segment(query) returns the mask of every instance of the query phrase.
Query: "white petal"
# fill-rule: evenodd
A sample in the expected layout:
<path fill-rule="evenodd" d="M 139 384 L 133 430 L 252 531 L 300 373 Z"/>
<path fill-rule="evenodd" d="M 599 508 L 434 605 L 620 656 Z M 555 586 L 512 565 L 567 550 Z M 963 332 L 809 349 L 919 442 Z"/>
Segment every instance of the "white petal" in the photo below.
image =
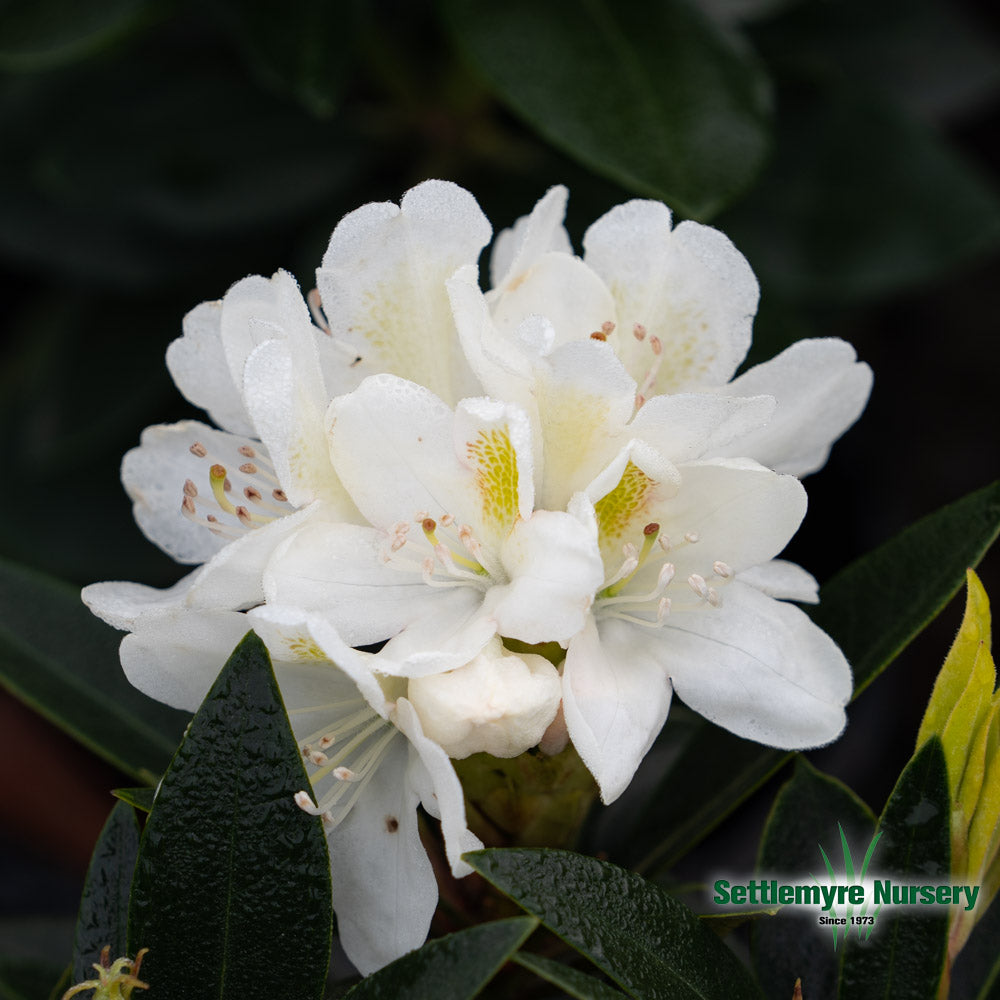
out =
<path fill-rule="evenodd" d="M 331 685 L 342 686 L 344 682 L 336 678 L 343 675 L 378 715 L 388 719 L 389 706 L 383 689 L 373 673 L 374 657 L 370 654 L 347 646 L 333 627 L 318 615 L 306 613 L 297 608 L 268 604 L 253 609 L 247 616 L 250 624 L 267 646 L 274 660 L 287 705 L 293 707 L 325 704 Z M 330 674 L 331 664 L 337 666 L 336 676 Z"/>
<path fill-rule="evenodd" d="M 344 641 L 352 646 L 369 644 L 385 640 L 401 631 L 409 621 L 434 612 L 435 606 L 450 592 L 427 587 L 418 566 L 412 573 L 397 569 L 382 560 L 385 534 L 372 528 L 334 523 L 308 525 L 277 548 L 264 574 L 264 592 L 268 603 L 293 607 L 322 616 L 337 628 Z"/>
<path fill-rule="evenodd" d="M 460 667 L 476 656 L 487 642 L 496 635 L 497 623 L 484 607 L 481 592 L 471 587 L 457 587 L 438 593 L 437 599 L 421 615 L 411 615 L 403 629 L 388 642 L 375 658 L 375 668 L 384 673 L 401 677 L 421 677 Z"/>
<path fill-rule="evenodd" d="M 82 600 L 95 615 L 116 629 L 132 630 L 138 620 L 144 615 L 182 606 L 200 570 L 194 570 L 169 588 L 159 589 L 132 582 L 101 582 L 84 587 L 81 593 Z"/>
<path fill-rule="evenodd" d="M 431 865 L 420 842 L 417 812 L 418 796 L 406 778 L 410 753 L 406 739 L 398 736 L 347 817 L 328 834 L 334 904 L 340 940 L 347 955 L 362 974 L 369 974 L 424 943 L 437 902 L 437 886 Z"/>
<path fill-rule="evenodd" d="M 437 519 L 448 513 L 460 524 L 469 524 L 483 543 L 491 548 L 506 533 L 519 513 L 531 510 L 533 494 L 530 441 L 527 419 L 517 407 L 488 400 L 463 400 L 456 414 L 425 388 L 388 375 L 370 377 L 355 392 L 336 401 L 330 409 L 330 451 L 335 468 L 357 506 L 372 524 L 386 529 L 398 522 L 412 522 L 418 511 Z"/>
<path fill-rule="evenodd" d="M 227 659 L 242 638 L 252 627 L 246 615 L 229 611 L 192 611 L 185 609 L 175 609 L 145 617 L 138 622 L 136 631 L 125 636 L 120 647 L 121 662 L 127 679 L 138 689 L 156 700 L 177 708 L 196 711 Z"/>
<path fill-rule="evenodd" d="M 721 232 L 695 222 L 684 222 L 672 231 L 669 209 L 657 202 L 634 200 L 614 208 L 590 227 L 584 237 L 585 260 L 614 292 L 618 315 L 621 356 L 647 398 L 658 393 L 718 386 L 728 381 L 745 355 L 751 340 L 751 328 L 759 294 L 757 282 L 745 259 Z M 654 363 L 650 338 L 657 337 L 663 349 L 658 372 L 649 391 L 643 388 L 646 374 Z M 643 325 L 648 336 L 641 342 L 631 335 L 636 324 Z"/>
<path fill-rule="evenodd" d="M 616 319 L 615 305 L 610 293 L 599 277 L 578 258 L 557 252 L 541 255 L 527 271 L 517 277 L 510 286 L 489 293 L 487 297 L 495 323 L 501 335 L 510 336 L 527 317 L 534 315 L 544 316 L 551 324 L 555 333 L 555 346 L 589 338 L 592 332 L 600 332 L 606 323 L 614 326 Z"/>
<path fill-rule="evenodd" d="M 225 356 L 221 334 L 222 302 L 204 302 L 186 314 L 183 321 L 183 336 L 173 341 L 167 349 L 166 358 L 167 366 L 178 388 L 190 402 L 205 409 L 217 425 L 235 434 L 254 435 L 253 426 L 244 406 L 239 383 L 234 381 Z"/>
<path fill-rule="evenodd" d="M 578 519 L 589 506 L 588 516 L 597 518 L 599 541 L 606 569 L 613 574 L 622 563 L 623 545 L 641 542 L 643 528 L 652 521 L 662 520 L 663 504 L 671 505 L 681 483 L 680 471 L 643 441 L 631 439 L 586 488 L 571 499 L 569 509 Z"/>
<path fill-rule="evenodd" d="M 453 437 L 453 446 L 467 477 L 466 491 L 475 492 L 472 510 L 463 511 L 463 519 L 469 523 L 483 543 L 495 547 L 508 535 L 517 519 L 529 517 L 534 505 L 533 463 L 531 433 L 527 416 L 518 406 L 481 398 L 462 400 L 456 408 Z"/>
<path fill-rule="evenodd" d="M 566 642 L 583 627 L 596 590 L 605 576 L 595 534 L 571 514 L 542 510 L 534 513 L 528 520 L 519 522 L 502 548 L 501 557 L 511 583 L 491 588 L 485 604 L 496 620 L 499 634 L 531 644 L 550 641 Z"/>
<path fill-rule="evenodd" d="M 425 792 L 422 803 L 430 814 L 441 820 L 447 857 L 453 874 L 458 878 L 471 873 L 471 867 L 460 858 L 462 854 L 483 848 L 483 843 L 467 829 L 463 790 L 451 762 L 441 748 L 423 734 L 418 717 L 411 704 L 405 699 L 398 699 L 395 719 L 397 726 L 410 739 L 411 747 L 408 781 L 415 786 L 433 790 L 429 798 Z M 416 776 L 419 771 L 424 771 L 423 776 Z"/>
<path fill-rule="evenodd" d="M 660 641 L 663 663 L 678 695 L 694 710 L 740 736 L 787 750 L 820 746 L 838 737 L 845 724 L 844 709 L 852 689 L 850 668 L 836 644 L 795 606 L 776 601 L 737 581 L 725 587 L 722 607 L 672 613 L 665 628 L 650 632 L 650 642 Z"/>
<path fill-rule="evenodd" d="M 735 438 L 742 438 L 767 424 L 775 410 L 774 398 L 766 395 L 747 397 L 679 393 L 654 397 L 643 405 L 628 428 L 628 433 L 649 443 L 675 464 L 705 457 L 711 458 L 732 453 L 725 448 Z"/>
<path fill-rule="evenodd" d="M 739 573 L 737 579 L 772 598 L 791 600 L 802 603 L 819 604 L 819 585 L 813 576 L 800 566 L 784 560 L 775 559 L 760 565 L 748 568 Z"/>
<path fill-rule="evenodd" d="M 662 506 L 653 506 L 651 513 L 674 543 L 680 543 L 687 532 L 699 537 L 698 543 L 672 548 L 669 557 L 676 567 L 678 580 L 693 572 L 710 575 L 714 561 L 724 562 L 737 572 L 767 561 L 779 553 L 793 536 L 805 514 L 807 501 L 805 491 L 795 477 L 779 475 L 752 463 L 737 463 L 733 460 L 719 460 L 712 462 L 690 463 L 681 467 L 683 481 L 677 495 Z"/>
<path fill-rule="evenodd" d="M 262 580 L 263 570 L 275 547 L 290 534 L 319 512 L 318 505 L 295 512 L 248 533 L 227 545 L 204 565 L 190 573 L 172 587 L 159 589 L 131 582 L 102 582 L 85 587 L 81 596 L 92 612 L 115 628 L 133 630 L 142 618 L 166 610 L 185 607 L 191 608 L 239 610 L 261 603 L 264 599 Z"/>
<path fill-rule="evenodd" d="M 225 357 L 234 384 L 242 390 L 244 366 L 248 357 L 258 345 L 276 336 L 295 324 L 311 325 L 310 315 L 294 278 L 287 272 L 280 270 L 270 278 L 252 275 L 235 283 L 227 292 L 222 301 L 221 324 L 221 335 Z"/>
<path fill-rule="evenodd" d="M 732 382 L 724 391 L 734 395 L 770 394 L 777 398 L 776 414 L 767 426 L 738 438 L 718 453 L 724 455 L 748 455 L 777 471 L 804 476 L 822 467 L 826 462 L 832 443 L 856 421 L 865 407 L 872 387 L 873 376 L 868 364 L 857 362 L 854 348 L 842 340 L 829 338 L 799 341 L 771 360 L 751 369 Z"/>
<path fill-rule="evenodd" d="M 336 227 L 316 278 L 332 333 L 355 345 L 357 353 L 382 369 L 425 385 L 451 402 L 476 392 L 475 382 L 458 348 L 445 283 L 462 265 L 475 264 L 483 246 L 490 240 L 491 227 L 472 196 L 461 188 L 445 181 L 427 181 L 408 191 L 399 207 L 389 203 L 369 204 L 347 215 Z"/>
<path fill-rule="evenodd" d="M 569 191 L 562 185 L 552 187 L 535 206 L 530 215 L 519 218 L 511 228 L 503 230 L 496 236 L 491 255 L 490 274 L 491 284 L 494 289 L 507 285 L 525 271 L 543 254 L 552 251 L 568 254 L 573 254 L 570 240 L 563 223 Z"/>
<path fill-rule="evenodd" d="M 215 513 L 223 523 L 218 527 L 241 535 L 244 529 L 234 518 L 224 517 L 213 500 L 209 474 L 211 466 L 217 463 L 226 467 L 235 482 L 238 466 L 248 460 L 239 453 L 240 446 L 260 449 L 259 442 L 224 432 L 194 421 L 148 427 L 142 434 L 140 446 L 125 455 L 122 465 L 122 482 L 133 502 L 133 513 L 140 528 L 148 538 L 180 563 L 199 563 L 207 560 L 235 536 L 222 537 L 185 517 L 182 512 L 185 482 L 189 479 L 209 506 L 204 509 Z M 189 449 L 197 442 L 205 446 L 206 457 L 198 457 Z M 242 496 L 236 503 L 244 503 Z"/>
<path fill-rule="evenodd" d="M 447 288 L 461 347 L 475 375 L 488 395 L 527 407 L 531 398 L 531 384 L 533 376 L 531 357 L 518 337 L 501 334 L 495 324 L 486 299 L 479 286 L 478 270 L 474 267 L 468 265 L 458 270 L 447 282 Z"/>
<path fill-rule="evenodd" d="M 299 330 L 286 337 L 267 341 L 256 348 L 247 360 L 244 373 L 244 387 L 248 406 L 261 439 L 270 454 L 279 481 L 291 504 L 299 506 L 319 498 L 337 506 L 345 520 L 356 520 L 356 513 L 332 466 L 325 428 L 325 416 L 329 401 L 322 383 L 317 352 L 309 330 Z"/>
<path fill-rule="evenodd" d="M 340 524 L 315 524 L 296 533 L 277 549 L 263 577 L 267 604 L 296 609 L 328 656 L 347 670 L 346 650 L 336 644 L 363 645 L 390 640 L 371 663 L 371 669 L 397 676 L 417 676 L 455 668 L 471 659 L 496 632 L 496 621 L 482 610 L 482 592 L 474 587 L 433 588 L 425 583 L 420 572 L 395 569 L 382 559 L 384 535 L 372 529 Z M 316 621 L 325 621 L 334 631 L 333 635 L 317 629 Z"/>
<path fill-rule="evenodd" d="M 624 791 L 666 720 L 671 700 L 671 685 L 649 645 L 645 630 L 623 622 L 609 621 L 601 623 L 600 631 L 591 618 L 585 630 L 570 643 L 563 672 L 563 708 L 570 737 L 581 758 L 600 786 L 602 802 L 611 803 Z"/>
<path fill-rule="evenodd" d="M 195 575 L 185 602 L 189 607 L 242 609 L 251 607 L 264 601 L 263 574 L 268 562 L 278 545 L 314 518 L 322 519 L 330 515 L 330 510 L 318 502 L 252 530 L 229 544 L 207 562 Z"/>
<path fill-rule="evenodd" d="M 538 367 L 534 391 L 538 404 L 540 428 L 543 436 L 545 465 L 540 507 L 563 510 L 572 494 L 584 488 L 621 447 L 620 437 L 632 413 L 636 387 L 609 344 L 588 340 L 563 345 Z"/>
<path fill-rule="evenodd" d="M 411 521 L 417 512 L 426 511 L 435 519 L 445 513 L 461 516 L 455 508 L 456 495 L 463 499 L 468 480 L 456 456 L 453 441 L 454 414 L 442 400 L 426 388 L 387 374 L 366 379 L 356 391 L 333 402 L 328 417 L 330 452 L 336 472 L 361 512 L 373 525 L 387 529 L 397 521 Z"/>

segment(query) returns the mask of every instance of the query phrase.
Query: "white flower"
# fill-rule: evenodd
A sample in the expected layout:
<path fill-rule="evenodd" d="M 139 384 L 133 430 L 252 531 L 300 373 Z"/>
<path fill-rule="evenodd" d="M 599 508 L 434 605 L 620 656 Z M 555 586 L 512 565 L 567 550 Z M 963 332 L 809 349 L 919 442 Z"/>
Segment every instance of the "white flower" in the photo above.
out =
<path fill-rule="evenodd" d="M 144 611 L 168 606 L 246 608 L 262 602 L 261 572 L 275 544 L 313 516 L 349 521 L 360 519 L 330 464 L 324 420 L 330 400 L 353 389 L 372 371 L 393 371 L 437 385 L 443 391 L 478 391 L 458 348 L 445 281 L 459 267 L 475 262 L 492 229 L 469 193 L 449 182 L 428 181 L 407 192 L 400 205 L 369 204 L 346 216 L 336 228 L 317 276 L 329 322 L 314 294 L 308 308 L 293 277 L 281 270 L 269 279 L 254 275 L 234 284 L 221 302 L 203 303 L 184 318 L 184 335 L 169 346 L 166 361 L 177 385 L 190 401 L 206 409 L 221 430 L 196 421 L 147 428 L 139 447 L 126 454 L 121 473 L 139 526 L 148 537 L 181 564 L 207 564 L 165 592 L 131 583 L 105 583 L 86 588 L 84 598 L 93 611 L 117 628 L 130 628 Z"/>
<path fill-rule="evenodd" d="M 806 494 L 796 478 L 775 473 L 749 460 L 715 459 L 672 464 L 640 442 L 628 448 L 571 505 L 571 510 L 598 535 L 606 573 L 584 630 L 570 641 L 563 671 L 563 708 L 570 738 L 598 782 L 604 802 L 611 802 L 623 791 L 664 723 L 675 690 L 693 710 L 741 736 L 784 749 L 812 747 L 834 740 L 845 724 L 844 708 L 851 692 L 851 671 L 838 647 L 797 608 L 774 598 L 815 601 L 815 581 L 799 567 L 773 560 L 793 535 L 806 511 Z"/>
<path fill-rule="evenodd" d="M 852 346 L 835 339 L 806 340 L 794 345 L 774 359 L 732 379 L 749 346 L 759 287 L 747 262 L 723 234 L 699 223 L 684 222 L 672 229 L 669 209 L 654 201 L 632 201 L 616 207 L 590 227 L 584 237 L 585 258 L 573 257 L 562 223 L 567 193 L 559 186 L 546 195 L 531 214 L 496 239 L 492 263 L 493 290 L 482 296 L 472 267 L 461 270 L 449 283 L 456 320 L 469 361 L 488 394 L 520 403 L 531 414 L 533 400 L 542 426 L 566 423 L 566 412 L 583 415 L 580 431 L 598 442 L 609 426 L 619 428 L 649 401 L 667 393 L 721 393 L 731 397 L 773 396 L 778 406 L 769 422 L 712 449 L 714 457 L 751 457 L 774 470 L 803 476 L 824 465 L 831 445 L 857 418 L 868 399 L 872 377 L 868 366 L 857 362 Z M 579 351 L 588 339 L 608 345 L 607 357 Z M 552 416 L 554 391 L 562 416 Z"/>
<path fill-rule="evenodd" d="M 267 644 L 292 727 L 311 778 L 311 790 L 288 789 L 303 810 L 322 816 L 330 850 L 334 905 L 341 943 L 350 960 L 366 975 L 423 943 L 437 902 L 437 882 L 419 835 L 418 804 L 441 822 L 449 864 L 457 878 L 470 873 L 460 854 L 483 846 L 466 828 L 462 789 L 445 752 L 423 734 L 418 716 L 405 697 L 390 698 L 365 667 L 364 655 L 344 648 L 325 625 L 262 608 L 248 615 L 229 611 L 174 608 L 145 615 L 122 645 L 122 658 L 129 680 L 144 693 L 181 709 L 196 710 L 226 658 L 251 626 Z M 325 646 L 336 649 L 344 671 L 327 660 L 313 636 L 322 634 Z"/>
<path fill-rule="evenodd" d="M 566 642 L 580 630 L 604 571 L 592 536 L 570 513 L 535 509 L 530 436 L 526 417 L 518 407 L 485 399 L 464 399 L 454 412 L 428 390 L 391 375 L 374 376 L 331 406 L 330 450 L 335 470 L 369 525 L 361 526 L 315 518 L 276 548 L 263 578 L 268 604 L 293 607 L 327 620 L 351 647 L 390 640 L 377 656 L 378 669 L 402 676 L 419 676 L 459 667 L 471 661 L 495 634 L 527 643 Z"/>
<path fill-rule="evenodd" d="M 357 382 L 342 353 L 328 343 L 329 338 L 313 324 L 293 278 L 280 271 L 271 279 L 250 277 L 234 285 L 220 303 L 204 303 L 185 317 L 184 336 L 172 344 L 167 359 L 178 385 L 189 398 L 208 407 L 223 430 L 195 421 L 150 427 L 144 432 L 140 446 L 124 456 L 121 478 L 132 500 L 135 518 L 146 535 L 180 563 L 205 563 L 166 592 L 132 583 L 101 583 L 84 589 L 84 599 L 94 612 L 116 627 L 129 629 L 145 612 L 175 606 L 240 609 L 263 602 L 262 570 L 275 544 L 315 514 L 352 519 L 358 516 L 338 481 L 327 456 L 323 420 L 330 396 L 321 361 L 321 346 L 340 359 L 344 388 Z"/>
<path fill-rule="evenodd" d="M 815 600 L 816 584 L 803 569 L 775 560 L 805 513 L 805 494 L 797 478 L 823 465 L 830 445 L 857 417 L 870 391 L 871 374 L 843 341 L 806 341 L 733 380 L 749 344 L 758 287 L 747 263 L 722 234 L 692 222 L 672 228 L 665 206 L 636 200 L 614 209 L 587 230 L 584 259 L 574 256 L 562 224 L 566 192 L 556 187 L 493 247 L 492 291 L 481 292 L 476 261 L 492 230 L 471 195 L 454 185 L 432 180 L 406 193 L 400 205 L 370 204 L 345 217 L 332 236 L 307 306 L 291 276 L 251 277 L 189 314 L 167 360 L 178 387 L 216 421 L 149 428 L 122 467 L 142 531 L 176 559 L 199 567 L 165 592 L 129 583 L 96 584 L 83 592 L 94 613 L 128 632 L 120 650 L 125 673 L 142 691 L 170 704 L 195 708 L 237 639 L 254 623 L 270 650 L 314 786 L 297 801 L 325 818 L 329 831 L 339 925 L 346 951 L 365 973 L 423 941 L 436 897 L 433 875 L 417 834 L 416 803 L 441 818 L 452 872 L 467 873 L 459 854 L 478 843 L 465 828 L 461 791 L 446 754 L 515 755 L 540 742 L 558 748 L 565 727 L 608 802 L 622 792 L 666 718 L 674 689 L 698 712 L 739 734 L 780 747 L 815 746 L 839 734 L 850 689 L 850 669 L 832 642 L 784 599 Z M 540 656 L 510 653 L 502 641 L 560 644 L 567 652 L 561 676 Z"/>

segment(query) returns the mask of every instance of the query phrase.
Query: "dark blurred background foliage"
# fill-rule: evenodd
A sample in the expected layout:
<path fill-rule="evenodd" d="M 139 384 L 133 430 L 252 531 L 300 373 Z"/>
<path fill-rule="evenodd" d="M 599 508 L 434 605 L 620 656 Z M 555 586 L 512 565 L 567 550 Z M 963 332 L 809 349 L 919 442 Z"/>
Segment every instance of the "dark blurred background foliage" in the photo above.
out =
<path fill-rule="evenodd" d="M 4 335 L 0 355 L 0 556 L 77 585 L 108 578 L 169 585 L 182 571 L 139 534 L 118 481 L 118 463 L 145 425 L 199 415 L 174 390 L 162 358 L 186 311 L 248 273 L 290 269 L 308 289 L 332 228 L 344 213 L 369 200 L 393 200 L 426 176 L 447 177 L 471 189 L 498 230 L 526 212 L 553 182 L 571 187 L 569 230 L 577 243 L 588 223 L 629 196 L 655 197 L 728 233 L 749 259 L 762 284 L 752 361 L 762 360 L 802 336 L 836 335 L 849 339 L 877 373 L 873 399 L 861 423 L 837 446 L 826 470 L 809 480 L 811 512 L 790 553 L 822 580 L 912 521 L 1000 476 L 996 429 L 998 315 L 1000 18 L 991 4 L 948 0 L 509 0 L 501 4 L 391 0 L 202 0 L 0 0 L 0 314 Z M 110 803 L 106 789 L 127 782 L 2 694 L 0 914 L 73 912 L 82 867 Z M 855 706 L 847 736 L 814 760 L 846 779 L 878 810 L 907 756 L 930 685 L 961 615 L 954 605 Z M 761 817 L 750 808 L 738 841 L 751 852 Z M 1000 601 L 996 554 L 982 568 L 987 589 Z"/>

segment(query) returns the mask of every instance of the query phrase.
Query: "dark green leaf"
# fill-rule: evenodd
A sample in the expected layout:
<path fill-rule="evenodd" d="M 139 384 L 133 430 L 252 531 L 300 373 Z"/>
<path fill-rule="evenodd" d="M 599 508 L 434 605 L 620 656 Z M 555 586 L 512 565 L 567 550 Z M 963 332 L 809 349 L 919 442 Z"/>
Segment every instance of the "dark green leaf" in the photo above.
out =
<path fill-rule="evenodd" d="M 641 815 L 624 857 L 637 865 L 640 871 L 668 868 L 696 844 L 730 812 L 777 771 L 788 758 L 788 753 L 748 742 L 708 722 L 704 721 L 649 800 L 649 805 Z"/>
<path fill-rule="evenodd" d="M 359 140 L 350 122 L 317 122 L 278 96 L 254 90 L 203 37 L 192 10 L 192 22 L 85 71 L 39 80 L 24 78 L 15 94 L 0 104 L 0 127 L 4 135 L 4 155 L 0 160 L 0 251 L 47 276 L 62 270 L 84 285 L 115 283 L 120 291 L 105 312 L 112 316 L 139 287 L 163 286 L 185 276 L 193 282 L 178 308 L 175 284 L 169 321 L 177 328 L 182 313 L 203 298 L 221 294 L 232 279 L 232 268 L 268 270 L 287 260 L 274 241 L 288 245 L 291 230 L 301 233 L 303 225 L 315 226 L 317 242 L 325 239 L 345 205 L 329 206 L 329 199 L 351 180 L 373 149 Z M 307 256 L 312 267 L 323 246 L 321 241 Z"/>
<path fill-rule="evenodd" d="M 923 882 L 948 882 L 950 877 L 950 801 L 946 763 L 939 738 L 933 737 L 915 754 L 902 773 L 878 822 L 881 835 L 873 868 L 877 866 L 878 877 Z M 948 912 L 937 908 L 921 912 L 910 909 L 892 910 L 880 916 L 871 939 L 862 943 L 849 937 L 842 968 L 839 996 L 842 1000 L 869 1000 L 871 996 L 891 997 L 895 1000 L 934 1000 L 947 956 Z"/>
<path fill-rule="evenodd" d="M 964 583 L 966 568 L 978 562 L 1000 532 L 1000 483 L 995 483 L 929 515 L 841 571 L 820 589 L 820 604 L 810 612 L 814 620 L 838 642 L 854 669 L 855 697 L 920 633 Z M 668 867 L 690 849 L 789 758 L 785 753 L 751 743 L 704 723 L 650 798 L 650 804 L 636 825 L 627 861 L 640 859 L 639 870 Z M 877 591 L 879 601 L 869 599 Z"/>
<path fill-rule="evenodd" d="M 54 988 L 62 984 L 66 977 L 66 970 L 60 965 L 36 959 L 0 958 L 0 1000 L 49 1000 Z"/>
<path fill-rule="evenodd" d="M 706 217 L 737 196 L 753 180 L 767 149 L 768 86 L 765 77 L 745 49 L 684 0 L 665 0 L 654 5 L 640 0 L 554 0 L 544 3 L 516 0 L 498 6 L 466 0 L 443 0 L 442 7 L 459 43 L 499 97 L 555 145 L 594 170 L 636 192 L 663 199 L 687 215 Z"/>
<path fill-rule="evenodd" d="M 822 874 L 824 866 L 817 843 L 824 845 L 828 853 L 839 850 L 839 829 L 844 830 L 858 869 L 874 833 L 875 815 L 846 785 L 814 769 L 804 758 L 799 757 L 792 777 L 777 794 L 763 834 L 757 868 L 762 875 L 797 873 Z M 769 920 L 756 921 L 751 932 L 753 968 L 766 996 L 789 997 L 796 978 L 802 977 L 804 996 L 829 997 L 835 994 L 839 965 L 839 952 L 834 950 L 831 931 L 816 926 L 816 914 L 786 910 Z"/>
<path fill-rule="evenodd" d="M 140 833 L 132 807 L 120 801 L 114 807 L 96 844 L 88 871 L 81 900 L 75 934 L 73 960 L 73 976 L 76 983 L 93 977 L 93 964 L 99 961 L 102 949 L 108 945 L 112 960 L 126 955 L 129 898 L 139 843 Z"/>
<path fill-rule="evenodd" d="M 128 683 L 119 665 L 118 648 L 120 636 L 93 616 L 81 602 L 78 589 L 0 559 L 0 683 L 40 713 L 95 752 L 136 778 L 152 782 L 164 770 L 189 716 L 147 698 Z"/>
<path fill-rule="evenodd" d="M 882 672 L 942 609 L 964 583 L 966 569 L 977 564 L 1000 532 L 1000 481 L 946 506 L 909 527 L 888 542 L 846 567 L 821 588 L 819 605 L 810 610 L 813 620 L 836 640 L 851 663 L 855 681 L 855 697 Z M 876 602 L 869 598 L 876 591 L 880 597 Z"/>
<path fill-rule="evenodd" d="M 357 984 L 346 996 L 354 1000 L 422 1000 L 428 996 L 439 1000 L 472 1000 L 535 929 L 538 921 L 529 918 L 517 917 L 476 926 L 429 942 L 419 949 L 404 956 Z"/>
<path fill-rule="evenodd" d="M 27 72 L 47 69 L 84 58 L 114 42 L 146 21 L 154 4 L 147 0 L 37 0 L 31 3 L 17 3 L 8 1 L 0 6 L 0 72 Z"/>
<path fill-rule="evenodd" d="M 172 1000 L 242 1000 L 255 996 L 303 1000 L 322 996 L 331 943 L 332 915 L 328 854 L 320 819 L 306 815 L 294 804 L 293 795 L 309 785 L 263 643 L 251 632 L 235 650 L 198 711 L 161 784 L 141 841 L 129 916 L 129 952 L 150 948 L 143 965 L 143 978 L 155 988 L 162 983 Z"/>
<path fill-rule="evenodd" d="M 121 788 L 112 790 L 112 796 L 148 814 L 152 808 L 156 790 L 151 787 L 139 787 L 137 788 Z"/>
<path fill-rule="evenodd" d="M 326 118 L 335 111 L 353 66 L 354 50 L 350 3 L 318 4 L 310 0 L 291 0 L 284 5 L 281 17 L 275 17 L 274 4 L 265 0 L 216 0 L 215 6 L 240 40 L 251 61 L 264 77 L 289 90 L 312 114 Z"/>
<path fill-rule="evenodd" d="M 768 64 L 785 66 L 804 75 L 821 76 L 843 82 L 862 82 L 909 110 L 928 116 L 953 115 L 991 98 L 1000 79 L 1000 52 L 988 31 L 974 19 L 973 10 L 944 0 L 842 0 L 835 4 L 799 3 L 785 15 L 758 27 L 753 36 Z"/>
<path fill-rule="evenodd" d="M 988 181 L 932 128 L 880 100 L 875 93 L 819 88 L 797 81 L 784 98 L 774 155 L 753 196 L 724 220 L 725 231 L 749 258 L 764 287 L 789 298 L 838 303 L 881 295 L 925 281 L 1000 243 L 1000 200 Z"/>
<path fill-rule="evenodd" d="M 464 856 L 484 877 L 586 957 L 632 996 L 646 1000 L 691 998 L 729 1000 L 760 996 L 751 979 L 730 950 L 681 902 L 635 874 L 605 862 L 569 852 L 540 849 L 508 849 L 477 851 Z"/>
<path fill-rule="evenodd" d="M 518 964 L 559 987 L 576 1000 L 623 1000 L 624 994 L 600 980 L 577 969 L 533 953 L 521 952 L 512 958 Z"/>

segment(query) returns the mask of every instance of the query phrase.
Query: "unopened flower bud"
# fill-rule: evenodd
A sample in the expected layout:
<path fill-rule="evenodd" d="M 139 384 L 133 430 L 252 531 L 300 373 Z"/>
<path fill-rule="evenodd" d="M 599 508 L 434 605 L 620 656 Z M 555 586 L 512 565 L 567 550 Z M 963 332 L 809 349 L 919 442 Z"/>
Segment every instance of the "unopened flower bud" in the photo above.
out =
<path fill-rule="evenodd" d="M 504 649 L 500 640 L 496 637 L 477 657 L 462 667 L 444 673 L 409 680 L 408 698 L 418 713 L 424 733 L 439 744 L 450 757 L 461 759 L 478 752 L 486 752 L 496 757 L 511 758 L 538 744 L 556 715 L 561 699 L 561 682 L 557 671 L 547 659 L 535 654 L 512 654 Z"/>

